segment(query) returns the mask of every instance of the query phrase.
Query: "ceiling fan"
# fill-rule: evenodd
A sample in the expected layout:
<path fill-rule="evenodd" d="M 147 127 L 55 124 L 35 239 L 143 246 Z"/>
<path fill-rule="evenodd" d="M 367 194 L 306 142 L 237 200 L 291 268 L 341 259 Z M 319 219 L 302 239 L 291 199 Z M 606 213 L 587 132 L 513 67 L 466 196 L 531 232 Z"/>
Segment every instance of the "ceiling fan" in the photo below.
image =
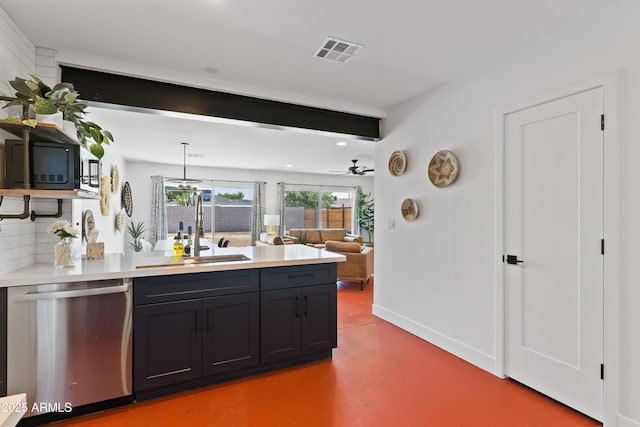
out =
<path fill-rule="evenodd" d="M 367 166 L 359 166 L 357 165 L 358 159 L 354 159 L 350 161 L 352 161 L 353 165 L 348 168 L 346 174 L 360 175 L 364 175 L 369 172 L 374 172 L 374 169 L 366 167 Z M 335 172 L 343 172 L 341 171 L 332 171 Z"/>

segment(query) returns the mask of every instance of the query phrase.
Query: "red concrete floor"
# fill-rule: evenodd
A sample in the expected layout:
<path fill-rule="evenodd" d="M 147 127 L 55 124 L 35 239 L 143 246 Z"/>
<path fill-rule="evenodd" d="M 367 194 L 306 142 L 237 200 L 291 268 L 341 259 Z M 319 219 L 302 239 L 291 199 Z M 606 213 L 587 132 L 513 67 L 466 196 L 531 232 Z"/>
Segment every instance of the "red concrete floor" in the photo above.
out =
<path fill-rule="evenodd" d="M 334 426 L 357 427 L 361 426 L 490 427 L 549 427 L 600 426 L 597 422 L 512 381 L 499 379 L 372 315 L 371 311 L 373 282 L 360 291 L 358 283 L 340 283 L 338 290 L 338 348 L 333 351 L 333 359 L 182 393 L 57 423 L 56 426 L 130 427 L 199 426 L 233 427 L 254 426 Z"/>

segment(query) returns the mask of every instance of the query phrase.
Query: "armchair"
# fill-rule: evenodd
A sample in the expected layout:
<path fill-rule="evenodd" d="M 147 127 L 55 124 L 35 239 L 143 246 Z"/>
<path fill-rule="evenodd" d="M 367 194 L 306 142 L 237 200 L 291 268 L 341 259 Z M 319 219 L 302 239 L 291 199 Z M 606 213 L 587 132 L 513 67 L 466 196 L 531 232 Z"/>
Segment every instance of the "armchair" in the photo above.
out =
<path fill-rule="evenodd" d="M 373 265 L 374 247 L 362 247 L 359 242 L 348 242 L 327 240 L 325 244 L 325 250 L 342 254 L 346 256 L 346 261 L 337 263 L 337 276 L 338 280 L 351 281 L 359 281 L 361 289 L 363 291 L 364 284 L 368 282 L 373 273 Z"/>

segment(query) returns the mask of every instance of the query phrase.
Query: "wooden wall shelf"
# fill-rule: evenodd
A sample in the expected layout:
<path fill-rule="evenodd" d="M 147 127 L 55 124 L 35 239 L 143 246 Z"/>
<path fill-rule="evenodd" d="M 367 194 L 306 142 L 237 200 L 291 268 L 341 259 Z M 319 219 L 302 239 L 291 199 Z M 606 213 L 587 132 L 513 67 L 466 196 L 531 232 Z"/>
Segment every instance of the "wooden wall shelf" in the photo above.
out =
<path fill-rule="evenodd" d="M 23 199 L 23 212 L 11 214 L 0 214 L 0 220 L 7 219 L 25 219 L 29 218 L 33 221 L 42 217 L 58 218 L 62 216 L 62 207 L 63 199 L 77 199 L 81 198 L 88 199 L 99 199 L 99 194 L 82 190 L 57 190 L 15 189 L 0 189 L 0 206 L 1 206 L 5 196 L 21 196 Z M 57 199 L 57 211 L 54 213 L 37 213 L 33 210 L 30 210 L 30 202 L 32 198 L 49 199 Z"/>
<path fill-rule="evenodd" d="M 19 123 L 12 123 L 0 121 L 0 129 L 4 130 L 18 139 L 22 139 L 22 133 L 25 129 L 29 131 L 30 139 L 36 141 L 52 142 L 65 143 L 79 145 L 79 142 L 54 124 L 44 123 L 38 123 L 35 128 L 30 127 Z"/>
<path fill-rule="evenodd" d="M 82 190 L 58 190 L 36 189 L 0 189 L 0 196 L 22 196 L 26 195 L 35 198 L 62 199 L 99 199 L 100 197 L 99 193 Z"/>

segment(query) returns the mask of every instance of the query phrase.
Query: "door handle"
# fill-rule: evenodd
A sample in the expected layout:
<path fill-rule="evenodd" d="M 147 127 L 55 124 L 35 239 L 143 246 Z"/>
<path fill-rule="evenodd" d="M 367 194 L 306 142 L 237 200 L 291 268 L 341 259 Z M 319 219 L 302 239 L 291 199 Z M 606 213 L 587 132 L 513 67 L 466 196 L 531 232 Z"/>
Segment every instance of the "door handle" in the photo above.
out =
<path fill-rule="evenodd" d="M 517 255 L 506 255 L 506 261 L 508 264 L 517 265 L 518 263 L 522 263 L 524 262 L 523 260 L 519 260 L 517 259 Z M 504 258 L 503 261 L 504 263 Z"/>
<path fill-rule="evenodd" d="M 117 293 L 125 293 L 129 291 L 130 287 L 129 282 L 124 282 L 124 284 L 120 285 L 104 287 L 86 288 L 86 289 L 43 292 L 39 293 L 37 292 L 13 296 L 11 301 L 21 302 L 34 301 L 48 299 L 60 299 L 78 297 L 96 296 Z"/>

